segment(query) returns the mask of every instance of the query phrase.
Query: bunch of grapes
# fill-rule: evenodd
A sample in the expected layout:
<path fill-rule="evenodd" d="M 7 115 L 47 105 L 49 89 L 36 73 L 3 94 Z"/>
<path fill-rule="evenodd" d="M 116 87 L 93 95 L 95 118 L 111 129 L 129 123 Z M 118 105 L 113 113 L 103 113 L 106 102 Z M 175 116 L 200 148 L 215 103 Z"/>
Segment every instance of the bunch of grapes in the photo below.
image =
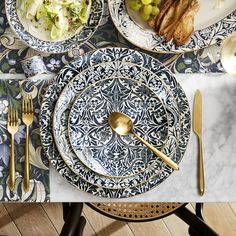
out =
<path fill-rule="evenodd" d="M 160 11 L 158 7 L 160 0 L 131 0 L 130 3 L 130 8 L 135 11 L 139 11 L 140 17 L 141 15 L 142 20 L 147 21 L 153 18 L 158 15 Z"/>

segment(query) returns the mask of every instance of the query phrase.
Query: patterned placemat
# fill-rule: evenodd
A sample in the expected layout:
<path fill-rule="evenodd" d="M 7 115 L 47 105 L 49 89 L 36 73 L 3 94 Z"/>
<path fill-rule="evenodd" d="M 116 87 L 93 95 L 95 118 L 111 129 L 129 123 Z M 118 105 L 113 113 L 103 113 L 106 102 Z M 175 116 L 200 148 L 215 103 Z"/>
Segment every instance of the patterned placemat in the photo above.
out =
<path fill-rule="evenodd" d="M 121 36 L 116 29 L 110 18 L 106 1 L 105 5 L 104 16 L 98 31 L 93 36 L 90 40 L 79 48 L 64 54 L 42 54 L 28 47 L 21 41 L 17 38 L 10 28 L 5 14 L 4 5 L 4 1 L 1 1 L 0 6 L 0 71 L 3 73 L 22 73 L 22 69 L 19 62 L 26 57 L 30 57 L 34 55 L 42 55 L 48 70 L 56 73 L 66 64 L 79 55 L 91 50 L 98 48 L 109 46 L 129 47 L 138 50 L 144 51 L 132 45 Z M 219 58 L 219 54 L 220 46 L 216 45 L 211 46 L 211 47 L 193 52 L 176 55 L 170 54 L 160 54 L 145 52 L 157 58 L 171 69 L 172 72 L 177 73 L 197 73 L 222 72 L 223 70 Z"/>
<path fill-rule="evenodd" d="M 39 134 L 39 124 L 40 102 L 42 99 L 41 95 L 48 85 L 50 81 L 48 76 L 44 79 L 35 81 L 29 80 L 15 79 L 15 75 L 0 75 L 0 201 L 17 201 L 40 202 L 49 201 L 50 197 L 49 195 L 50 191 L 49 186 L 49 163 L 47 158 L 43 152 Z M 25 151 L 25 126 L 21 119 L 21 104 L 22 94 L 27 93 L 32 94 L 35 110 L 34 121 L 30 129 L 30 172 L 30 192 L 24 193 L 23 188 L 23 170 Z M 10 136 L 7 131 L 7 112 L 10 105 L 18 108 L 19 116 L 19 129 L 15 137 L 15 156 L 16 178 L 16 187 L 14 192 L 10 191 L 7 185 L 9 174 L 10 142 Z"/>

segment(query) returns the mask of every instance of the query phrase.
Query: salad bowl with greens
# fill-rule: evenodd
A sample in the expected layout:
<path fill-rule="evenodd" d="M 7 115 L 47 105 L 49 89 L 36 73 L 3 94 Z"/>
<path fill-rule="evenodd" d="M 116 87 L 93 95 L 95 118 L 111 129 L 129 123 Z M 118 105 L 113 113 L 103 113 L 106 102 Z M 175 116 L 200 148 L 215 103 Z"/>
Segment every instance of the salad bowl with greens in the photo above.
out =
<path fill-rule="evenodd" d="M 9 23 L 16 34 L 29 46 L 37 50 L 48 53 L 60 53 L 65 52 L 77 47 L 89 39 L 96 30 L 102 17 L 103 7 L 103 0 L 6 0 L 5 3 L 6 13 Z"/>

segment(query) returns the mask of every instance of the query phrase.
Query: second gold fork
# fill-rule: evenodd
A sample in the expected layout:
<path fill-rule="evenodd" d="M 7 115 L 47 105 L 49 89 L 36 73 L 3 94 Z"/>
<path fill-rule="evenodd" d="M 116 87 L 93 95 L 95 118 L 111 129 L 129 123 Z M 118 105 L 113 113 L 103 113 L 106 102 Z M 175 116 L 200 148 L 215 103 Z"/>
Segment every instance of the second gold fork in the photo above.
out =
<path fill-rule="evenodd" d="M 23 122 L 26 126 L 26 145 L 25 154 L 24 173 L 24 178 L 23 187 L 25 192 L 27 192 L 29 189 L 29 178 L 30 180 L 29 171 L 29 126 L 32 124 L 34 116 L 34 110 L 32 96 L 30 95 L 25 95 L 27 96 L 23 96 L 22 107 L 22 120 Z"/>
<path fill-rule="evenodd" d="M 11 135 L 11 154 L 10 158 L 9 175 L 9 180 L 8 185 L 10 190 L 13 191 L 15 187 L 15 155 L 14 148 L 15 150 L 14 143 L 14 136 L 18 130 L 19 125 L 18 120 L 18 110 L 10 107 L 8 109 L 8 116 L 7 129 L 8 131 Z"/>

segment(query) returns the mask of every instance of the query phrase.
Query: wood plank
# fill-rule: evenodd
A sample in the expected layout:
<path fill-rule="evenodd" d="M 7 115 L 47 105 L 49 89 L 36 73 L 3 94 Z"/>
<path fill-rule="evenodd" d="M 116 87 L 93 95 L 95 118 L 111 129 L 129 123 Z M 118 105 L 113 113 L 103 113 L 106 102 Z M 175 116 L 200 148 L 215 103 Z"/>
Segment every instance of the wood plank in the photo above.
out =
<path fill-rule="evenodd" d="M 59 234 L 60 234 L 62 227 L 64 223 L 63 216 L 62 203 L 43 203 L 41 204 L 44 210 L 54 226 L 58 233 Z"/>
<path fill-rule="evenodd" d="M 58 235 L 58 234 L 48 218 L 41 205 L 36 203 L 24 203 L 20 204 L 14 203 L 5 203 L 4 205 L 8 213 L 13 220 L 19 230 L 23 236 L 53 236 Z"/>
<path fill-rule="evenodd" d="M 182 220 L 175 215 L 173 214 L 169 216 L 163 219 L 163 220 L 171 234 L 175 236 L 188 236 L 188 224 L 187 224 Z"/>
<path fill-rule="evenodd" d="M 229 203 L 230 206 L 235 215 L 236 215 L 236 203 Z"/>
<path fill-rule="evenodd" d="M 155 221 L 139 223 L 128 223 L 128 224 L 135 236 L 142 235 L 159 236 L 171 236 L 171 234 L 170 232 L 163 221 L 164 220 L 155 220 Z"/>
<path fill-rule="evenodd" d="M 204 218 L 208 225 L 214 229 L 219 235 L 224 236 L 235 236 L 236 228 L 236 216 L 228 203 L 205 203 L 204 206 Z"/>
<path fill-rule="evenodd" d="M 95 232 L 91 225 L 90 221 L 89 220 L 84 213 L 82 214 L 86 219 L 86 224 L 84 229 L 83 236 L 93 236 L 97 234 Z"/>
<path fill-rule="evenodd" d="M 59 234 L 60 234 L 62 228 L 64 223 L 63 216 L 63 212 L 62 203 L 44 203 L 42 204 L 41 204 L 51 221 L 54 226 Z M 82 214 L 86 219 L 86 223 L 83 234 L 85 236 L 90 236 L 95 235 L 95 232 L 91 226 L 89 221 L 84 214 Z"/>
<path fill-rule="evenodd" d="M 118 236 L 122 235 L 127 236 L 134 236 L 134 235 L 129 227 L 126 223 L 114 220 L 101 214 L 96 212 L 86 205 L 84 207 L 84 213 L 91 226 L 94 230 L 95 231 L 97 236 Z"/>
<path fill-rule="evenodd" d="M 163 217 L 163 221 L 171 234 L 175 236 L 188 236 L 188 227 L 189 227 L 184 221 L 179 218 L 174 214 L 172 214 L 168 216 L 164 218 Z M 193 212 L 194 212 L 194 210 L 190 203 L 186 207 Z"/>
<path fill-rule="evenodd" d="M 3 204 L 1 202 L 0 204 L 0 235 L 21 236 L 19 235 L 21 235 L 16 226 L 8 214 L 8 213 Z"/>
<path fill-rule="evenodd" d="M 175 215 L 171 215 L 163 219 L 169 231 L 170 231 L 172 235 L 177 236 L 189 236 L 188 231 L 189 226 L 183 221 Z"/>

